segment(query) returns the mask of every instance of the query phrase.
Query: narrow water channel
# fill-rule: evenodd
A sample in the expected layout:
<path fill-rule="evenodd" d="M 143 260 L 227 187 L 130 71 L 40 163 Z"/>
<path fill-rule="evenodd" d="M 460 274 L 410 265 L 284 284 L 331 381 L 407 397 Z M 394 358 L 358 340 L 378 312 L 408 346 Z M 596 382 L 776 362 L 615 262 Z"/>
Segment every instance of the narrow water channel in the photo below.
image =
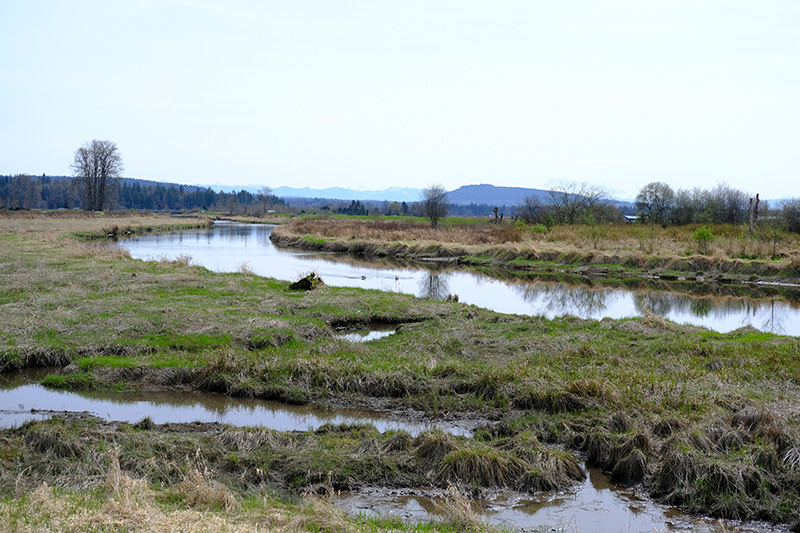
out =
<path fill-rule="evenodd" d="M 311 271 L 318 272 L 327 285 L 359 287 L 399 292 L 440 299 L 456 294 L 460 301 L 501 312 L 549 317 L 571 315 L 591 319 L 636 317 L 650 312 L 679 323 L 686 323 L 724 332 L 747 326 L 763 331 L 796 336 L 800 335 L 800 289 L 789 299 L 765 299 L 720 295 L 695 296 L 684 293 L 655 290 L 631 290 L 578 285 L 561 282 L 519 279 L 498 279 L 485 274 L 463 270 L 440 264 L 410 266 L 388 261 L 368 261 L 344 254 L 325 254 L 276 248 L 268 238 L 274 226 L 218 222 L 210 230 L 192 230 L 164 235 L 147 235 L 119 242 L 134 258 L 152 260 L 190 257 L 193 263 L 217 272 L 234 272 L 245 266 L 257 274 L 284 280 L 295 280 Z"/>
<path fill-rule="evenodd" d="M 295 406 L 273 401 L 229 397 L 219 394 L 196 392 L 105 392 L 85 391 L 77 392 L 53 390 L 37 384 L 46 374 L 57 370 L 38 370 L 0 374 L 0 428 L 14 427 L 30 420 L 38 420 L 61 414 L 85 413 L 110 421 L 138 422 L 148 416 L 156 424 L 172 423 L 213 422 L 238 426 L 261 426 L 280 431 L 314 430 L 325 424 L 371 424 L 381 432 L 403 429 L 414 436 L 433 426 L 429 423 L 416 423 L 400 416 L 374 410 L 348 409 L 326 410 L 314 405 Z M 471 425 L 441 422 L 435 426 L 456 435 L 470 435 L 474 429 Z"/>

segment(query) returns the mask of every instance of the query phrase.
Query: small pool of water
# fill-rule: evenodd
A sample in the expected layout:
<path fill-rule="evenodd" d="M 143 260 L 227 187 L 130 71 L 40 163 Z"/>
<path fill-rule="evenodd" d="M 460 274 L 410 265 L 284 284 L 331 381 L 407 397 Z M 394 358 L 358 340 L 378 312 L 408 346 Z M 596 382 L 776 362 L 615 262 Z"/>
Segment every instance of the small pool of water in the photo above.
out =
<path fill-rule="evenodd" d="M 661 505 L 651 500 L 633 488 L 625 488 L 612 484 L 607 476 L 597 469 L 589 469 L 587 479 L 573 490 L 558 492 L 546 492 L 533 495 L 507 491 L 488 492 L 484 497 L 470 500 L 472 511 L 488 523 L 521 531 L 594 532 L 642 532 L 689 531 L 706 533 L 729 531 L 748 533 L 786 533 L 790 529 L 760 522 L 723 521 L 709 518 L 689 516 L 671 507 Z M 380 515 L 395 515 L 410 521 L 428 521 L 442 518 L 447 515 L 442 506 L 444 492 L 427 490 L 372 488 L 355 493 L 341 493 L 334 499 L 334 503 L 349 513 L 369 516 Z"/>
<path fill-rule="evenodd" d="M 396 326 L 391 326 L 391 327 L 372 329 L 360 329 L 337 333 L 336 336 L 353 343 L 362 343 L 390 336 L 396 333 Z"/>

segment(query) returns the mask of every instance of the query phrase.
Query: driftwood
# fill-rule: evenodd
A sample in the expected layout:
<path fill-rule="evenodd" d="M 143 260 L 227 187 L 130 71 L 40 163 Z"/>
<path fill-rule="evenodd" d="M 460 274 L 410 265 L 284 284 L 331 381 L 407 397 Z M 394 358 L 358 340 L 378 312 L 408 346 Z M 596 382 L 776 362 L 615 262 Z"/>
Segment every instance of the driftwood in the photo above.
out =
<path fill-rule="evenodd" d="M 303 290 L 305 291 L 312 290 L 316 287 L 324 284 L 321 278 L 315 273 L 312 273 L 289 285 L 289 290 Z"/>

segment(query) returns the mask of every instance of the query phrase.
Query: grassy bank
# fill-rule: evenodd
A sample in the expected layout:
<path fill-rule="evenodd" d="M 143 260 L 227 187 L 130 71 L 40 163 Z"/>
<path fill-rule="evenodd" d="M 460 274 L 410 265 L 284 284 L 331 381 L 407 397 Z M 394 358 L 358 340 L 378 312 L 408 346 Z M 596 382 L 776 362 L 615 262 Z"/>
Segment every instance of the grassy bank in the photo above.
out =
<path fill-rule="evenodd" d="M 118 249 L 75 241 L 74 234 L 86 226 L 86 220 L 41 217 L 24 221 L 0 219 L 0 366 L 5 371 L 34 366 L 64 367 L 45 381 L 55 387 L 152 390 L 189 389 L 287 401 L 411 410 L 417 417 L 485 419 L 484 427 L 470 440 L 432 433 L 424 438 L 380 433 L 369 427 L 333 427 L 299 434 L 205 426 L 109 425 L 93 420 L 39 422 L 0 432 L 3 512 L 18 515 L 44 499 L 37 486 L 57 487 L 55 508 L 72 498 L 90 498 L 99 510 L 118 504 L 106 481 L 116 455 L 122 474 L 144 483 L 150 501 L 167 517 L 185 502 L 175 491 L 193 471 L 186 457 L 202 455 L 204 481 L 231 493 L 246 528 L 274 509 L 276 494 L 296 498 L 304 492 L 382 484 L 393 486 L 509 487 L 524 490 L 566 487 L 582 476 L 575 457 L 608 471 L 620 483 L 638 483 L 656 498 L 698 513 L 792 523 L 800 520 L 800 399 L 800 344 L 798 340 L 744 329 L 723 335 L 654 318 L 592 321 L 504 315 L 457 303 L 418 299 L 407 295 L 323 286 L 308 292 L 290 290 L 288 282 L 253 276 L 244 266 L 239 273 L 216 274 L 192 265 L 191 259 L 151 262 L 135 261 Z M 397 334 L 364 344 L 352 344 L 334 335 L 337 329 L 375 323 L 397 325 Z M 73 476 L 67 465 L 81 463 L 96 470 Z M 225 519 L 229 511 L 217 505 L 199 509 Z M 136 220 L 90 220 L 93 225 L 136 224 Z M 347 518 L 348 528 L 386 528 Z M 292 508 L 285 523 L 299 527 L 291 516 L 312 513 Z M 156 225 L 156 220 L 140 219 L 139 225 Z M 552 452 L 552 443 L 567 451 Z"/>
<path fill-rule="evenodd" d="M 413 438 L 402 432 L 382 435 L 369 426 L 324 426 L 314 432 L 283 433 L 267 430 L 241 429 L 212 424 L 182 424 L 156 425 L 146 418 L 137 424 L 111 424 L 84 417 L 67 421 L 62 419 L 30 423 L 18 429 L 3 432 L 0 451 L 4 468 L 0 472 L 0 519 L 14 531 L 66 530 L 151 531 L 178 529 L 182 531 L 258 530 L 297 531 L 365 531 L 391 529 L 401 531 L 449 531 L 490 529 L 469 513 L 457 511 L 460 495 L 442 490 L 441 507 L 448 519 L 438 524 L 405 524 L 399 520 L 349 517 L 332 507 L 326 498 L 336 491 L 364 483 L 391 485 L 411 483 L 421 487 L 430 476 L 432 483 L 448 488 L 453 469 L 443 462 L 448 449 L 470 454 L 476 445 L 434 431 Z M 506 452 L 502 452 L 522 468 L 509 474 L 520 484 L 559 482 L 541 477 L 527 462 Z M 546 451 L 540 445 L 532 452 L 554 457 L 567 475 L 583 475 L 574 460 Z"/>
<path fill-rule="evenodd" d="M 648 278 L 653 277 L 725 280 L 772 280 L 793 283 L 800 283 L 800 235 L 750 234 L 746 228 L 727 226 L 712 226 L 710 230 L 713 237 L 701 254 L 702 245 L 693 237 L 699 226 L 665 227 L 634 224 L 557 226 L 551 229 L 511 222 L 497 224 L 485 221 L 454 219 L 434 229 L 424 220 L 383 218 L 377 219 L 350 218 L 326 219 L 309 217 L 293 219 L 273 232 L 272 238 L 276 245 L 412 259 L 448 258 L 466 266 L 497 267 L 524 272 L 570 273 L 598 277 Z"/>

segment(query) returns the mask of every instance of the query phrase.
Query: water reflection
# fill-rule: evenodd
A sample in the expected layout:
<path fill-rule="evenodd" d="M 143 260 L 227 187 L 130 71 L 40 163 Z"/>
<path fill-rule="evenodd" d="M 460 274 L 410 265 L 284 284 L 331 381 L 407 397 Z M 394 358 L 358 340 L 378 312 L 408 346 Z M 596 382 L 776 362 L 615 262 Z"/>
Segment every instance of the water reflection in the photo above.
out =
<path fill-rule="evenodd" d="M 522 298 L 540 310 L 540 314 L 551 316 L 574 315 L 587 318 L 604 318 L 610 302 L 616 296 L 615 291 L 595 289 L 559 282 L 519 282 L 513 286 Z"/>
<path fill-rule="evenodd" d="M 396 332 L 396 326 L 387 326 L 385 327 L 373 328 L 369 329 L 353 330 L 337 334 L 338 337 L 353 343 L 362 343 L 378 339 L 392 335 Z"/>
<path fill-rule="evenodd" d="M 483 497 L 471 500 L 472 510 L 480 515 L 487 522 L 504 527 L 527 531 L 621 531 L 642 532 L 665 531 L 689 531 L 712 532 L 718 531 L 763 532 L 778 532 L 787 531 L 786 527 L 757 522 L 724 521 L 686 515 L 674 508 L 661 505 L 645 497 L 634 488 L 626 488 L 612 484 L 607 476 L 597 469 L 589 469 L 587 479 L 572 490 L 526 494 L 507 491 L 490 492 Z M 333 502 L 352 514 L 373 515 L 396 515 L 409 521 L 428 521 L 444 515 L 441 503 L 441 493 L 429 490 L 371 488 L 357 493 L 343 493 Z"/>
<path fill-rule="evenodd" d="M 735 294 L 742 287 L 684 282 L 682 287 L 686 292 L 667 291 L 671 286 L 661 281 L 637 282 L 629 286 L 605 284 L 598 288 L 589 280 L 582 284 L 560 280 L 554 275 L 535 277 L 500 271 L 489 274 L 462 270 L 443 263 L 414 263 L 400 260 L 372 259 L 361 256 L 278 249 L 268 240 L 273 226 L 226 223 L 216 223 L 213 229 L 189 231 L 166 235 L 147 235 L 119 242 L 137 259 L 154 259 L 190 256 L 193 262 L 215 271 L 236 272 L 244 265 L 257 274 L 287 280 L 294 280 L 310 271 L 317 271 L 328 285 L 358 287 L 413 294 L 425 298 L 444 299 L 449 295 L 458 295 L 460 301 L 501 312 L 552 317 L 570 315 L 593 319 L 634 317 L 650 312 L 680 323 L 687 323 L 721 331 L 729 331 L 745 326 L 779 334 L 800 335 L 800 288 L 751 286 L 747 289 L 765 297 L 743 297 Z"/>
<path fill-rule="evenodd" d="M 427 275 L 421 276 L 419 280 L 419 291 L 416 296 L 438 300 L 446 300 L 450 294 L 449 289 L 449 285 L 447 281 L 447 277 L 439 273 L 429 272 Z"/>
<path fill-rule="evenodd" d="M 404 429 L 414 436 L 431 427 L 429 423 L 416 423 L 391 414 L 371 410 L 349 409 L 326 410 L 313 405 L 295 406 L 264 400 L 233 398 L 217 394 L 193 392 L 73 392 L 52 390 L 35 384 L 15 385 L 20 381 L 26 381 L 27 375 L 21 378 L 13 376 L 5 381 L 16 384 L 0 390 L 0 427 L 14 427 L 31 420 L 38 420 L 58 414 L 75 413 L 86 413 L 111 421 L 137 422 L 148 416 L 157 424 L 171 423 L 214 422 L 239 426 L 261 426 L 282 431 L 315 429 L 327 423 L 336 424 L 369 423 L 382 432 L 392 429 Z M 457 435 L 469 435 L 473 431 L 468 426 L 456 424 L 436 424 L 442 429 Z"/>

